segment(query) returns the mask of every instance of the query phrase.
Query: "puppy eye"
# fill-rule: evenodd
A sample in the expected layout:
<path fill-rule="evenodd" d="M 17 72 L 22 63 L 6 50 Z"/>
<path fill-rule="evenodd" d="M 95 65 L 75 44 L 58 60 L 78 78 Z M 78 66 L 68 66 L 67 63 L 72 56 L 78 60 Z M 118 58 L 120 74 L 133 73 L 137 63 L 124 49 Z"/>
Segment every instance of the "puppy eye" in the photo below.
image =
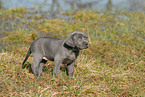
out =
<path fill-rule="evenodd" d="M 86 39 L 88 39 L 88 37 L 86 36 L 83 37 Z"/>
<path fill-rule="evenodd" d="M 82 38 L 80 37 L 76 38 L 79 40 Z"/>

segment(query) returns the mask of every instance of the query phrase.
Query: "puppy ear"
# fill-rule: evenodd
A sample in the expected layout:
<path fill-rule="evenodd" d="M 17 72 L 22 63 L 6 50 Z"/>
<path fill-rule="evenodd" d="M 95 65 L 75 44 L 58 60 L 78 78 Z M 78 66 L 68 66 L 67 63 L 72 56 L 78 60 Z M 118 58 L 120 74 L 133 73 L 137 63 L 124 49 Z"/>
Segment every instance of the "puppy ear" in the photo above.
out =
<path fill-rule="evenodd" d="M 69 34 L 65 42 L 66 44 L 72 47 L 75 47 L 74 39 L 73 38 L 76 33 L 77 32 L 72 32 L 74 33 Z"/>

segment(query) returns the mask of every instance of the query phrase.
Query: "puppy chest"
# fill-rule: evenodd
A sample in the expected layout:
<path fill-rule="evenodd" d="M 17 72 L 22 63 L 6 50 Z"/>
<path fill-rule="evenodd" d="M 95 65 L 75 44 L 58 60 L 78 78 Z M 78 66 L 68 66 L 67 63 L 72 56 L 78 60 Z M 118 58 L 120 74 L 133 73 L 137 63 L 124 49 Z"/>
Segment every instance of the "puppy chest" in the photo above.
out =
<path fill-rule="evenodd" d="M 66 59 L 63 60 L 63 64 L 71 64 L 74 60 L 66 58 Z"/>
<path fill-rule="evenodd" d="M 69 64 L 73 62 L 76 58 L 75 54 L 71 54 L 65 58 L 63 62 L 65 63 L 63 64 Z"/>

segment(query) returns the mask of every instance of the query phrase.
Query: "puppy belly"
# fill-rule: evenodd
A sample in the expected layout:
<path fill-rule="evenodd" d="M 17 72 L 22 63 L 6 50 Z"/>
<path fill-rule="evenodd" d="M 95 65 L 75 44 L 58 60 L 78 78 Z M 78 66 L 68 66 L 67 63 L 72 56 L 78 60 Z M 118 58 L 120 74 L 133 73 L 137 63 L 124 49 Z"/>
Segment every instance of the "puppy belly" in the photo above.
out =
<path fill-rule="evenodd" d="M 47 60 L 49 60 L 45 57 L 44 57 L 41 59 Z"/>

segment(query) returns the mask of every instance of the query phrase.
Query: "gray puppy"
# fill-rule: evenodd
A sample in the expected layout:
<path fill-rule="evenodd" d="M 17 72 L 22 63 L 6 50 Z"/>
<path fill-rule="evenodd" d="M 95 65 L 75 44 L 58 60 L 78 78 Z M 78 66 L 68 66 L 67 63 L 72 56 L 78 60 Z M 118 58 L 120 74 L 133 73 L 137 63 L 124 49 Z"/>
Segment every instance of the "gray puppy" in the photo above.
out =
<path fill-rule="evenodd" d="M 33 64 L 31 66 L 33 72 L 35 76 L 39 76 L 41 75 L 44 64 L 48 61 L 46 60 L 54 61 L 53 75 L 58 75 L 60 71 L 60 65 L 63 64 L 67 64 L 66 71 L 67 69 L 67 74 L 69 77 L 73 77 L 74 66 L 75 64 L 75 60 L 79 54 L 79 52 L 81 49 L 85 49 L 88 48 L 89 44 L 88 43 L 88 35 L 81 31 L 76 31 L 72 33 L 65 39 L 62 39 L 54 37 L 45 37 L 39 38 L 35 40 L 34 41 L 30 46 L 29 50 L 24 61 L 23 62 L 23 67 L 24 65 L 24 64 L 32 52 L 33 54 Z"/>

